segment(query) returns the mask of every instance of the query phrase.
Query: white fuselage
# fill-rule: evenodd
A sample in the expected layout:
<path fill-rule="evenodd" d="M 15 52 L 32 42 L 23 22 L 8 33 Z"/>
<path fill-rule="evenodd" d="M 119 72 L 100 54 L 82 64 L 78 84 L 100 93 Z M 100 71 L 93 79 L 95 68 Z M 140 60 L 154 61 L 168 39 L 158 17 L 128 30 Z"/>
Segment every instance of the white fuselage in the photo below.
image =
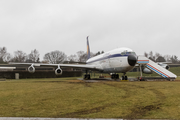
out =
<path fill-rule="evenodd" d="M 135 52 L 132 50 L 128 48 L 118 48 L 113 50 L 112 50 L 108 52 L 102 54 L 94 57 L 87 60 L 87 65 L 93 65 L 97 66 L 97 68 L 103 72 L 108 73 L 125 73 L 129 71 L 135 67 L 130 65 L 129 66 L 128 59 L 128 55 L 135 55 Z"/>

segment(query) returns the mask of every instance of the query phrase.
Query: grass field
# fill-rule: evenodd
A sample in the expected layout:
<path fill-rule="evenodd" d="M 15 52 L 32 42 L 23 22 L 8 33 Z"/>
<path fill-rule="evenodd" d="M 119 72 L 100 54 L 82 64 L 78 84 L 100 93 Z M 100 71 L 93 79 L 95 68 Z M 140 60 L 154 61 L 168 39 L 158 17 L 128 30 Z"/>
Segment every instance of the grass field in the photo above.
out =
<path fill-rule="evenodd" d="M 83 118 L 134 118 L 149 119 L 147 118 L 156 119 L 180 119 L 180 81 L 170 82 L 169 81 L 163 82 L 111 82 L 113 81 L 105 82 L 88 83 L 81 81 L 75 79 L 77 78 L 59 78 L 57 79 L 30 79 L 18 80 L 0 81 L 0 117 L 48 117 Z"/>

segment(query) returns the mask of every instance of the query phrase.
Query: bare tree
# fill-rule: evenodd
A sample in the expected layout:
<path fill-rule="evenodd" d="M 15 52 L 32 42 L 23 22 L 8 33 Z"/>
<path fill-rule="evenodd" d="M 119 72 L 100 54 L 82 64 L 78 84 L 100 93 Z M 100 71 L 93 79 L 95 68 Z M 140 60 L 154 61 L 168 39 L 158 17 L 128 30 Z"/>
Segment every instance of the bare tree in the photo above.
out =
<path fill-rule="evenodd" d="M 1 48 L 0 49 L 0 62 L 4 62 L 4 60 L 3 59 L 7 51 L 5 47 Z"/>
<path fill-rule="evenodd" d="M 1 64 L 3 62 L 9 62 L 11 58 L 11 57 L 10 53 L 7 53 L 7 51 L 6 47 L 2 47 L 1 49 L 0 47 L 0 60 Z"/>
<path fill-rule="evenodd" d="M 46 53 L 44 56 L 44 61 L 48 61 L 49 63 L 56 64 L 62 63 L 67 59 L 67 55 L 66 57 L 65 53 L 62 52 L 57 50 L 55 51 L 53 51 L 49 53 Z"/>
<path fill-rule="evenodd" d="M 157 58 L 162 57 L 162 55 L 161 54 L 156 52 L 155 55 L 155 59 L 159 59 Z"/>
<path fill-rule="evenodd" d="M 153 58 L 153 52 L 151 50 L 149 53 L 149 57 Z"/>
<path fill-rule="evenodd" d="M 11 54 L 10 53 L 6 53 L 6 54 L 3 58 L 4 63 L 5 62 L 9 62 L 12 58 Z"/>
<path fill-rule="evenodd" d="M 94 53 L 90 52 L 90 57 L 94 57 L 96 55 Z M 102 52 L 102 54 L 103 54 L 103 53 Z"/>
<path fill-rule="evenodd" d="M 99 50 L 95 55 L 96 56 L 100 55 L 101 54 Z"/>
<path fill-rule="evenodd" d="M 172 63 L 177 64 L 179 61 L 177 56 L 175 55 L 174 54 L 171 58 Z"/>
<path fill-rule="evenodd" d="M 39 52 L 35 49 L 33 50 L 32 50 L 30 54 L 28 56 L 28 60 L 34 62 L 39 62 L 39 56 L 40 56 Z"/>
<path fill-rule="evenodd" d="M 154 56 L 152 51 L 150 51 L 149 55 L 149 59 L 153 61 L 155 61 L 155 56 Z"/>
<path fill-rule="evenodd" d="M 24 51 L 18 50 L 14 52 L 14 58 L 10 61 L 17 62 L 25 62 L 26 61 L 26 57 L 27 57 L 26 53 L 22 52 Z"/>
<path fill-rule="evenodd" d="M 144 56 L 148 58 L 148 53 L 144 52 Z"/>
<path fill-rule="evenodd" d="M 78 62 L 86 62 L 87 58 L 87 54 L 83 51 L 79 51 L 77 52 L 78 58 Z"/>
<path fill-rule="evenodd" d="M 68 61 L 73 62 L 77 62 L 77 58 L 78 60 L 77 55 L 71 55 L 69 56 L 68 57 Z"/>
<path fill-rule="evenodd" d="M 165 60 L 168 62 L 173 62 L 171 60 L 171 56 L 169 55 L 164 55 Z"/>

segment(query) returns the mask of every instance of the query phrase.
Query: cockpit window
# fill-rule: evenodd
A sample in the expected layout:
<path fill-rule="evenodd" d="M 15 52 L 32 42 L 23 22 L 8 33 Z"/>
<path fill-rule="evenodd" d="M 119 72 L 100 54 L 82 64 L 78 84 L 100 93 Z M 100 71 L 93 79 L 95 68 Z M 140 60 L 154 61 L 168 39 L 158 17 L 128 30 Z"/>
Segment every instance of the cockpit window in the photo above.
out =
<path fill-rule="evenodd" d="M 129 52 L 126 51 L 124 51 L 120 53 L 122 54 L 120 55 L 125 55 Z"/>
<path fill-rule="evenodd" d="M 121 51 L 121 55 L 136 55 L 136 53 L 134 52 L 123 51 L 122 53 Z"/>
<path fill-rule="evenodd" d="M 134 52 L 129 52 L 130 55 L 136 55 L 136 53 Z"/>

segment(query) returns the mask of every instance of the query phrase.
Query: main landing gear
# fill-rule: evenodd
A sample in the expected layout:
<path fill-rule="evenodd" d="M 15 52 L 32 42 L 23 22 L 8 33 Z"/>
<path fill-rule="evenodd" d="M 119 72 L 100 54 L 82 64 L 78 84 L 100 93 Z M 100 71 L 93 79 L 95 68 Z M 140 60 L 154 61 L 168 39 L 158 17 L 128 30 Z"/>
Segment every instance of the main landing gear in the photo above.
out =
<path fill-rule="evenodd" d="M 88 80 L 91 79 L 90 74 L 85 74 L 84 76 L 84 80 Z"/>
<path fill-rule="evenodd" d="M 119 79 L 119 74 L 112 74 L 111 77 L 111 79 Z"/>
<path fill-rule="evenodd" d="M 88 80 L 91 79 L 90 74 L 89 75 L 87 70 L 86 69 L 86 74 L 84 76 L 84 80 Z"/>
<path fill-rule="evenodd" d="M 119 74 L 112 74 L 111 77 L 111 79 L 119 79 Z M 129 77 L 125 76 L 125 72 L 124 75 L 123 75 L 121 80 L 128 80 L 128 78 Z"/>

